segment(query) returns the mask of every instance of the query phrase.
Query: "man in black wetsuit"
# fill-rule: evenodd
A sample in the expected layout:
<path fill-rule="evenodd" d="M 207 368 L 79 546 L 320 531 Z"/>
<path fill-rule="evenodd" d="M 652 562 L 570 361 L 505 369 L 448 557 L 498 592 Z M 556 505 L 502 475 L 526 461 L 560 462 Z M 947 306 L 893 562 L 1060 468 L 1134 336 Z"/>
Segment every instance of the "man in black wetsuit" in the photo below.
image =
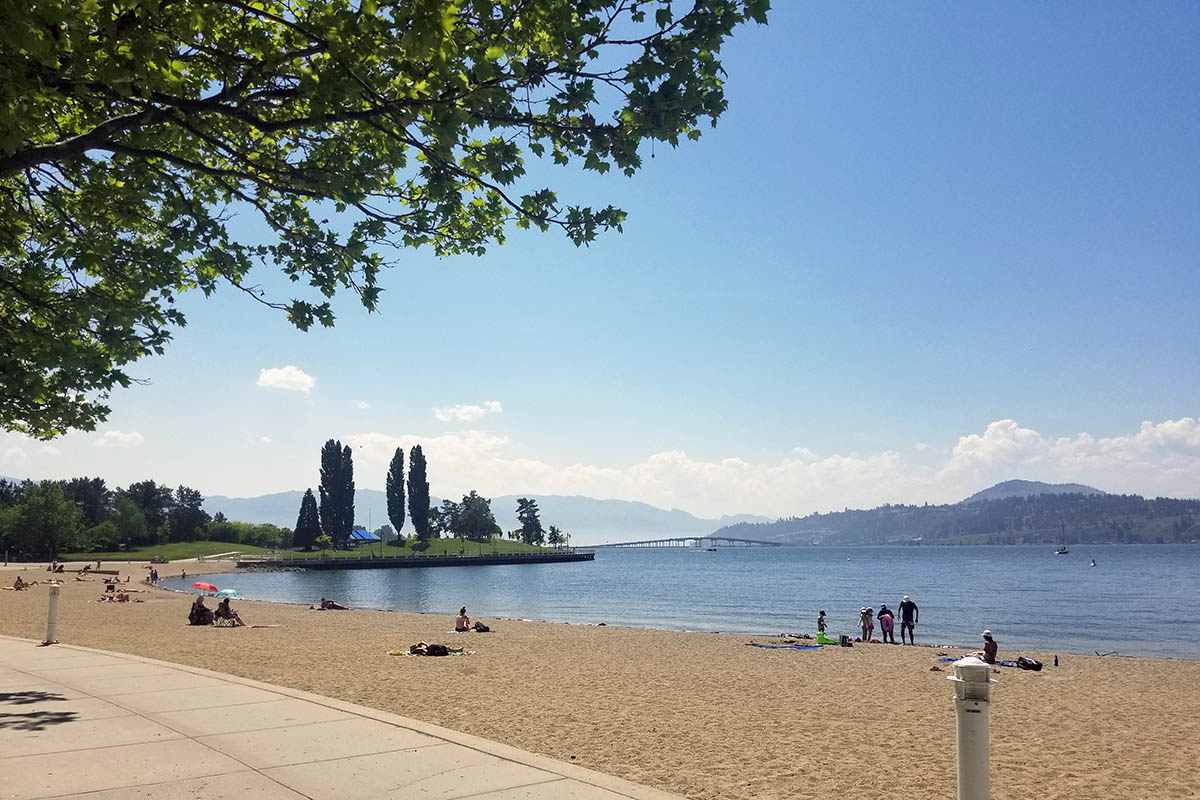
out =
<path fill-rule="evenodd" d="M 910 643 L 915 645 L 915 633 L 914 628 L 919 620 L 919 611 L 917 606 L 914 602 L 910 600 L 909 596 L 904 595 L 898 609 L 900 616 L 900 622 L 902 645 Z M 906 641 L 906 630 L 907 631 L 908 641 Z"/>

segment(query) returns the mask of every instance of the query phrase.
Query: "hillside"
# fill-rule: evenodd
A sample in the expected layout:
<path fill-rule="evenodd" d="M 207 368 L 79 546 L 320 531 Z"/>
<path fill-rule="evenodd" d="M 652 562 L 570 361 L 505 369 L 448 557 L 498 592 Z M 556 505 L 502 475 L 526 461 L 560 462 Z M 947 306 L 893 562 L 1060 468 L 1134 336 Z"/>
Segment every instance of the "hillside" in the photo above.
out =
<path fill-rule="evenodd" d="M 644 503 L 620 500 L 604 500 L 581 496 L 523 495 L 538 501 L 543 525 L 556 525 L 571 534 L 571 544 L 582 545 L 635 539 L 662 538 L 706 534 L 720 526 L 748 522 L 768 522 L 769 518 L 745 514 L 712 519 L 700 518 L 679 509 L 666 510 Z M 204 507 L 211 515 L 219 511 L 229 518 L 252 523 L 269 523 L 291 528 L 295 525 L 303 493 L 298 490 L 245 498 L 213 496 L 205 498 Z M 387 523 L 385 492 L 360 488 L 355 494 L 355 517 L 357 522 L 375 528 Z M 492 498 L 492 510 L 504 531 L 516 528 L 516 494 Z M 441 498 L 431 498 L 431 505 L 440 505 Z M 406 533 L 411 534 L 411 526 L 406 522 Z"/>
<path fill-rule="evenodd" d="M 1077 484 L 1050 484 L 1038 481 L 1008 480 L 997 484 L 974 494 L 961 502 L 970 503 L 986 500 L 999 500 L 1011 497 L 1027 497 L 1039 495 L 1067 494 L 1102 495 L 1106 492 L 1085 485 Z"/>
<path fill-rule="evenodd" d="M 1200 541 L 1200 500 L 1148 499 L 1135 495 L 1069 493 L 1019 496 L 935 506 L 887 505 L 868 510 L 855 510 L 788 518 L 765 524 L 741 524 L 719 528 L 714 535 L 775 541 L 787 544 L 877 545 L 884 544 L 962 545 L 973 544 L 1056 544 L 1064 527 L 1067 543 L 1144 543 Z"/>

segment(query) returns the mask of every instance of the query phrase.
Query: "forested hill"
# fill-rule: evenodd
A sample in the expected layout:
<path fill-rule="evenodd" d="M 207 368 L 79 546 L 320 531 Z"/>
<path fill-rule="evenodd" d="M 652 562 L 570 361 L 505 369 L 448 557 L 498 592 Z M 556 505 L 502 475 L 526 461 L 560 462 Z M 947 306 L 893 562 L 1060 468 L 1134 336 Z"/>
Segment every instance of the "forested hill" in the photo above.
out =
<path fill-rule="evenodd" d="M 1065 528 L 1066 543 L 1152 543 L 1200 541 L 1200 501 L 1164 498 L 1148 499 L 1135 495 L 1067 493 L 1020 496 L 936 506 L 887 505 L 868 510 L 854 510 L 781 519 L 772 523 L 743 523 L 720 528 L 713 535 L 774 541 L 790 544 L 835 544 L 839 545 L 918 544 L 941 545 L 1058 543 L 1061 529 Z"/>

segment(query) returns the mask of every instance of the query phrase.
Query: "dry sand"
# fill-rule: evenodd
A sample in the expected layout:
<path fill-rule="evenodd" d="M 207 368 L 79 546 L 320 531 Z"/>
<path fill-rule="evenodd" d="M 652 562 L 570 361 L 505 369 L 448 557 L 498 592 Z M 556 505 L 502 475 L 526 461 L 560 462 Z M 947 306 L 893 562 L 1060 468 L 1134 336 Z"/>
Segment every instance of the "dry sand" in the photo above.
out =
<path fill-rule="evenodd" d="M 947 798 L 955 795 L 955 728 L 951 685 L 934 649 L 872 645 L 809 651 L 769 650 L 744 646 L 768 638 L 487 619 L 494 634 L 452 634 L 452 616 L 363 611 L 319 612 L 289 605 L 242 601 L 235 604 L 245 621 L 281 627 L 225 629 L 186 626 L 189 597 L 153 588 L 137 596 L 146 602 L 114 605 L 94 602 L 103 590 L 100 582 L 76 583 L 67 576 L 56 634 L 61 641 L 193 665 L 330 696 L 464 731 L 694 798 Z M 992 790 L 995 797 L 1080 798 L 1200 798 L 1200 661 L 1062 655 L 1062 666 L 1037 672 L 1000 669 L 992 710 Z M 0 591 L 0 633 L 40 640 L 45 635 L 46 588 L 39 586 L 25 592 Z M 443 658 L 392 657 L 386 653 L 422 639 L 474 649 L 471 656 Z M 159 567 L 163 575 L 220 571 L 222 565 L 179 563 Z M 137 581 L 147 573 L 136 564 L 121 567 Z M 11 585 L 15 572 L 0 568 L 0 583 Z M 45 571 L 29 570 L 25 579 L 45 578 Z M 1053 654 L 1029 654 L 1049 663 Z"/>

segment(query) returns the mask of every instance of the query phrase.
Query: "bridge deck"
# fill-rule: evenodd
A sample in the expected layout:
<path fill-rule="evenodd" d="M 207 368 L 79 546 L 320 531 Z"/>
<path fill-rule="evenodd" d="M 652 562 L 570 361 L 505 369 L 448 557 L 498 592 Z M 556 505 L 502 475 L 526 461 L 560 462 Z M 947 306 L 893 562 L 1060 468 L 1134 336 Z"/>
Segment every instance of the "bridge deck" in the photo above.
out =
<path fill-rule="evenodd" d="M 635 547 L 735 547 L 740 546 L 773 547 L 783 546 L 778 542 L 726 537 L 703 536 L 699 537 L 693 536 L 603 544 L 593 546 L 597 548 Z"/>

